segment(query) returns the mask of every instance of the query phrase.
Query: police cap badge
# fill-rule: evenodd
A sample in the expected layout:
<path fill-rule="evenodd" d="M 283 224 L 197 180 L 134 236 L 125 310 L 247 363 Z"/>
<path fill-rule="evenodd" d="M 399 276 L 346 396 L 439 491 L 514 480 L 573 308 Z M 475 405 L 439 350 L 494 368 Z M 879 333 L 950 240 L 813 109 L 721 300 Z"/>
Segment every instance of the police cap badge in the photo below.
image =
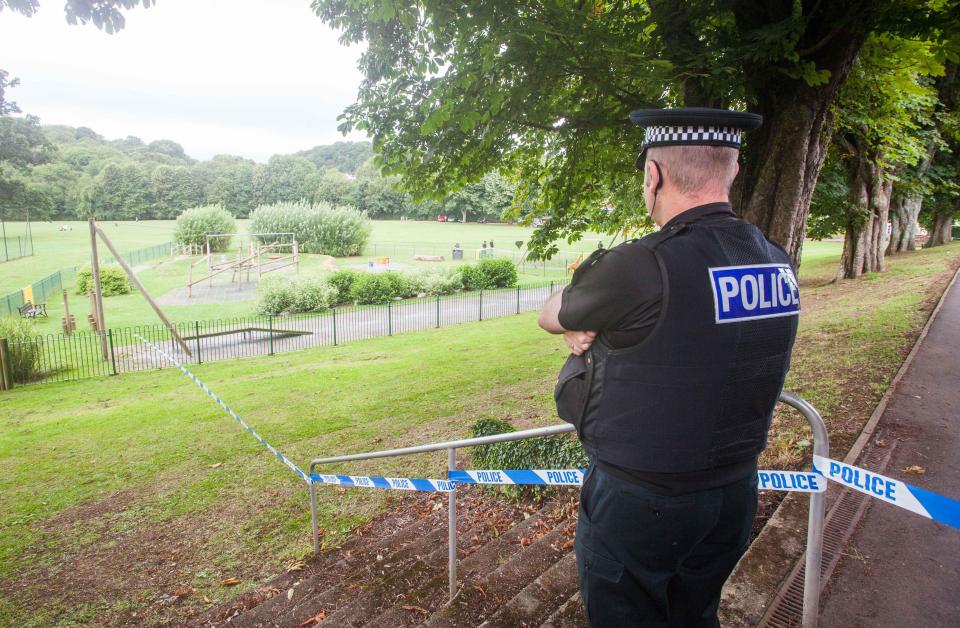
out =
<path fill-rule="evenodd" d="M 662 146 L 701 145 L 726 146 L 740 149 L 742 132 L 756 129 L 762 124 L 763 118 L 758 114 L 719 109 L 691 107 L 670 109 L 642 109 L 631 111 L 629 118 L 634 124 L 645 127 L 645 136 L 641 151 L 635 165 L 639 169 L 643 167 L 645 153 L 648 148 Z"/>

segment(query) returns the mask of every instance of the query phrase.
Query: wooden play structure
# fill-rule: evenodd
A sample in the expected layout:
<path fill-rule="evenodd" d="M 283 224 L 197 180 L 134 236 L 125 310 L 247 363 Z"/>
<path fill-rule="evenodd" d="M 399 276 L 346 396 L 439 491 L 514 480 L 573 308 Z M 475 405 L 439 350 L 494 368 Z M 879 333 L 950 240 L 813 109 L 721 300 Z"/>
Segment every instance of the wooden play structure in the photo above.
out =
<path fill-rule="evenodd" d="M 212 238 L 239 236 L 248 234 L 207 234 L 203 257 L 190 264 L 188 269 L 187 296 L 192 298 L 192 287 L 204 281 L 212 281 L 214 277 L 231 272 L 231 282 L 250 282 L 251 272 L 256 272 L 257 281 L 265 274 L 292 266 L 299 272 L 300 252 L 298 243 L 293 233 L 264 233 L 251 235 L 245 251 L 242 243 L 237 249 L 235 258 L 229 260 L 226 253 L 213 253 L 211 242 Z M 194 268 L 206 262 L 206 274 L 194 280 Z M 266 238 L 277 238 L 266 244 L 255 243 L 255 240 L 262 241 Z"/>

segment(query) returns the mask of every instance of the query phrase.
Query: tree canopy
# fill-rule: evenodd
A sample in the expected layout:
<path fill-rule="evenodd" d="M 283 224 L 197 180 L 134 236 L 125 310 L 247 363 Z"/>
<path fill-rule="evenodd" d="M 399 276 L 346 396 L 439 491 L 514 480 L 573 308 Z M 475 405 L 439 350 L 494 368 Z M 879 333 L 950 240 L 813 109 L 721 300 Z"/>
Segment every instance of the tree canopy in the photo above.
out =
<path fill-rule="evenodd" d="M 488 171 L 501 171 L 517 183 L 516 211 L 551 216 L 532 242 L 534 251 L 547 255 L 558 238 L 576 239 L 588 227 L 610 232 L 644 219 L 638 177 L 632 166 L 642 135 L 629 126 L 627 115 L 632 108 L 701 105 L 755 110 L 765 115 L 766 123 L 745 146 L 743 174 L 733 195 L 741 213 L 799 258 L 810 199 L 831 137 L 830 109 L 864 42 L 873 33 L 894 33 L 931 39 L 940 58 L 954 53 L 943 34 L 956 32 L 960 13 L 955 0 L 740 1 L 736 0 L 572 2 L 419 1 L 400 5 L 389 0 L 314 0 L 313 8 L 326 23 L 342 30 L 343 43 L 367 43 L 359 65 L 365 76 L 356 102 L 342 114 L 342 130 L 366 129 L 385 172 L 402 176 L 404 185 L 418 195 L 436 198 L 480 180 Z"/>

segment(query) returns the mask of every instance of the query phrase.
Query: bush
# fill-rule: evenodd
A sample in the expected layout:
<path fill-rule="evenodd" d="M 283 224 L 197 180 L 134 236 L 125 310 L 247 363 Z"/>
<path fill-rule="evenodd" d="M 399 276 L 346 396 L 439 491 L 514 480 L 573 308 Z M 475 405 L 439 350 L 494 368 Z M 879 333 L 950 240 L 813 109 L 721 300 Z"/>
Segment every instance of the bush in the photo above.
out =
<path fill-rule="evenodd" d="M 263 280 L 258 287 L 258 295 L 257 312 L 263 315 L 277 315 L 283 313 L 317 312 L 327 310 L 334 304 L 337 289 L 326 283 L 322 277 L 307 277 L 288 278 L 280 276 L 270 276 Z"/>
<path fill-rule="evenodd" d="M 260 315 L 276 315 L 288 311 L 292 308 L 294 300 L 294 294 L 292 282 L 281 276 L 270 276 L 261 280 L 257 288 L 258 296 L 257 310 Z"/>
<path fill-rule="evenodd" d="M 589 462 L 578 440 L 569 435 L 542 437 L 475 447 L 472 454 L 472 467 L 478 469 L 505 469 L 509 470 L 586 468 Z M 473 437 L 479 437 L 516 431 L 509 422 L 494 418 L 484 418 L 474 424 L 471 431 Z M 534 487 L 506 487 L 504 493 L 518 499 L 522 495 L 542 495 L 546 492 L 541 489 L 530 490 Z"/>
<path fill-rule="evenodd" d="M 351 293 L 352 287 L 356 280 L 361 274 L 357 271 L 344 269 L 336 271 L 327 276 L 326 280 L 328 284 L 336 289 L 336 294 L 333 302 L 337 304 L 350 302 L 352 298 Z"/>
<path fill-rule="evenodd" d="M 133 290 L 126 273 L 121 267 L 113 265 L 100 266 L 100 278 L 103 297 L 127 294 Z M 85 295 L 90 291 L 94 290 L 94 282 L 91 267 L 83 267 L 76 275 L 76 294 Z"/>
<path fill-rule="evenodd" d="M 481 277 L 482 288 L 487 289 L 512 287 L 516 285 L 518 280 L 518 276 L 516 268 L 512 261 L 508 259 L 483 259 L 475 267 L 476 271 Z"/>
<path fill-rule="evenodd" d="M 293 300 L 290 312 L 316 312 L 328 310 L 335 302 L 337 291 L 334 287 L 328 284 L 321 278 L 303 278 L 293 282 Z"/>
<path fill-rule="evenodd" d="M 477 290 L 485 288 L 485 277 L 479 269 L 478 265 L 468 264 L 462 264 L 457 269 L 463 289 L 470 291 Z"/>
<path fill-rule="evenodd" d="M 205 246 L 207 234 L 224 233 L 233 233 L 236 229 L 236 224 L 233 216 L 220 205 L 209 205 L 185 210 L 177 218 L 174 238 L 176 243 L 180 245 L 194 245 Z M 221 252 L 229 250 L 231 237 L 212 238 L 210 244 L 213 252 Z"/>
<path fill-rule="evenodd" d="M 463 289 L 462 275 L 454 268 L 441 269 L 428 269 L 408 275 L 407 279 L 411 286 L 412 292 L 416 295 L 424 294 L 432 296 L 449 295 Z"/>
<path fill-rule="evenodd" d="M 14 383 L 26 383 L 35 378 L 40 368 L 40 348 L 31 341 L 34 332 L 33 327 L 33 321 L 27 319 L 11 318 L 0 318 L 0 338 L 6 338 L 8 342 L 10 365 L 10 372 Z"/>
<path fill-rule="evenodd" d="M 293 233 L 304 253 L 320 253 L 340 257 L 359 255 L 369 237 L 371 226 L 366 214 L 349 207 L 335 207 L 325 203 L 311 205 L 304 203 L 292 203 L 287 202 L 261 206 L 252 212 L 250 230 L 254 233 Z M 261 241 L 272 240 L 272 236 L 261 238 Z"/>
<path fill-rule="evenodd" d="M 402 298 L 410 294 L 410 285 L 402 275 L 385 271 L 384 273 L 370 273 L 360 274 L 353 283 L 351 290 L 351 300 L 359 304 L 380 304 L 388 302 L 395 298 Z"/>

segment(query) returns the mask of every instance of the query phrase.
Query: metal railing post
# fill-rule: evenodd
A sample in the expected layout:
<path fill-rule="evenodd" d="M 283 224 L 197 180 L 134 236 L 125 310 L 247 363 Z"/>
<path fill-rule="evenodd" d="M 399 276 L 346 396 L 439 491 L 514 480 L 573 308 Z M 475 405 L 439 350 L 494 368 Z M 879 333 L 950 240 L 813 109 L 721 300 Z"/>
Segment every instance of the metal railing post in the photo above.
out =
<path fill-rule="evenodd" d="M 479 321 L 483 321 L 483 289 L 481 288 L 479 292 Z"/>
<path fill-rule="evenodd" d="M 519 314 L 520 312 L 520 287 L 518 284 L 516 291 L 516 313 Z"/>
<path fill-rule="evenodd" d="M 309 487 L 311 506 L 312 531 L 314 552 L 318 554 L 320 550 L 319 537 L 319 532 L 317 514 L 317 505 L 316 486 L 311 477 Z"/>
<path fill-rule="evenodd" d="M 387 305 L 388 330 L 388 336 L 392 336 L 392 306 L 390 302 L 388 302 Z"/>
<path fill-rule="evenodd" d="M 268 319 L 269 343 L 269 355 L 274 355 L 273 334 L 273 316 L 269 314 Z"/>
<path fill-rule="evenodd" d="M 819 598 L 821 586 L 821 570 L 826 492 L 810 493 L 804 580 L 804 590 L 802 624 L 803 628 L 816 628 L 819 612 Z M 805 400 L 789 392 L 781 392 L 780 401 L 792 406 L 803 414 L 811 426 L 813 438 L 813 453 L 817 456 L 829 458 L 829 442 L 827 429 L 819 412 Z"/>
<path fill-rule="evenodd" d="M 199 321 L 195 321 L 195 329 L 196 349 L 196 353 L 197 363 L 202 364 L 201 350 L 200 335 L 200 330 Z"/>
<path fill-rule="evenodd" d="M 441 298 L 439 294 L 436 297 L 436 328 L 440 328 L 440 300 Z"/>
<path fill-rule="evenodd" d="M 336 346 L 337 344 L 337 328 L 336 309 L 335 306 L 332 310 L 332 323 L 333 341 L 333 345 Z"/>
<path fill-rule="evenodd" d="M 453 600 L 457 591 L 457 531 L 456 490 L 452 490 L 448 492 L 448 560 L 449 582 L 449 601 Z M 448 448 L 448 470 L 456 470 L 456 448 Z"/>
<path fill-rule="evenodd" d="M 112 375 L 118 375 L 117 371 L 116 364 L 114 348 L 113 339 L 112 328 L 108 332 L 108 343 L 110 355 L 112 371 Z"/>

